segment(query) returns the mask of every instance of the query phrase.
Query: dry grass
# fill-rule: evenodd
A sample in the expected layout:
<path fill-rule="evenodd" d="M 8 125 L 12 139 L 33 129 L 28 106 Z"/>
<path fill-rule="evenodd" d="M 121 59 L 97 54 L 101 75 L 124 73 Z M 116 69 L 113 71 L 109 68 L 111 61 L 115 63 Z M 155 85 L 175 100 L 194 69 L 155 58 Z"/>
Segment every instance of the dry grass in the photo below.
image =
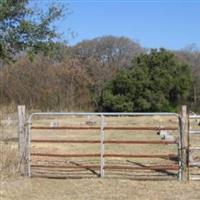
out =
<path fill-rule="evenodd" d="M 159 199 L 169 200 L 174 199 L 181 200 L 188 199 L 195 200 L 200 199 L 200 182 L 178 182 L 174 176 L 174 180 L 158 181 L 138 181 L 134 179 L 140 174 L 145 172 L 135 172 L 125 171 L 117 175 L 110 172 L 106 172 L 106 177 L 102 179 L 98 178 L 95 174 L 87 172 L 87 175 L 83 175 L 86 171 L 72 172 L 76 174 L 81 173 L 83 178 L 76 179 L 69 178 L 60 180 L 56 179 L 38 178 L 34 177 L 30 179 L 17 175 L 17 144 L 8 140 L 7 143 L 1 142 L 2 151 L 0 152 L 2 157 L 0 199 L 3 200 L 24 200 L 28 199 L 33 200 L 49 200 L 88 199 L 125 199 L 129 200 L 136 199 L 143 199 L 148 200 Z M 146 153 L 146 154 L 176 153 L 176 148 L 168 145 L 159 147 L 156 145 L 106 145 L 106 153 Z M 90 145 L 62 144 L 57 145 L 43 144 L 32 144 L 32 151 L 38 152 L 65 153 L 82 153 L 99 152 L 99 145 Z M 74 131 L 60 131 L 55 133 L 55 131 L 32 131 L 32 138 L 49 138 L 53 139 L 58 137 L 64 139 L 99 139 L 99 132 L 95 131 L 82 133 Z M 152 140 L 159 139 L 155 132 L 143 132 L 131 134 L 127 131 L 123 132 L 110 131 L 105 133 L 107 139 L 121 139 L 126 140 L 131 139 L 138 140 L 147 139 Z M 132 119 L 130 118 L 124 119 L 118 118 L 114 120 L 108 117 L 107 121 L 110 125 L 114 124 L 119 126 L 123 124 L 128 124 L 132 126 L 143 126 L 146 124 L 155 126 L 160 124 L 160 119 L 156 118 L 137 118 Z M 129 159 L 129 163 L 126 159 L 115 159 L 106 159 L 106 164 L 113 163 L 128 164 L 132 162 L 147 164 L 158 164 L 162 162 L 165 164 L 169 161 L 158 159 L 153 160 L 147 159 Z M 36 158 L 32 161 L 36 163 L 45 162 L 68 163 L 72 161 L 80 163 L 99 163 L 99 159 L 82 159 L 52 160 Z M 86 119 L 84 118 L 66 119 L 62 118 L 59 125 L 76 124 L 83 125 Z M 4 139 L 12 138 L 17 136 L 15 124 L 4 129 Z M 48 125 L 52 119 L 41 120 L 36 118 L 33 124 L 38 126 L 43 125 Z M 163 124 L 172 125 L 176 125 L 176 119 L 170 120 L 166 118 L 161 120 Z M 193 142 L 200 143 L 200 138 L 195 138 Z M 164 178 L 168 178 L 165 173 L 157 173 L 157 175 L 161 174 Z M 173 136 L 177 137 L 177 132 L 173 132 Z M 150 174 L 145 171 L 147 177 Z M 53 172 L 46 171 L 48 174 Z M 93 177 L 91 178 L 84 178 L 85 177 Z"/>
<path fill-rule="evenodd" d="M 16 174 L 18 170 L 18 166 L 17 151 L 17 145 L 15 144 L 5 144 L 4 142 L 0 142 L 1 147 L 0 151 L 1 159 L 0 171 L 3 176 L 6 177 L 10 177 Z"/>
<path fill-rule="evenodd" d="M 189 199 L 194 200 L 200 200 L 199 182 L 182 183 L 175 181 L 139 181 L 116 179 L 69 179 L 65 180 L 45 179 L 40 179 L 36 178 L 30 179 L 19 178 L 17 179 L 11 179 L 4 182 L 4 188 L 3 192 L 2 199 L 11 200 L 54 200 L 66 200 L 77 199 L 81 200 L 94 199 L 103 199 L 107 200 L 116 199 L 125 199 L 130 200 L 134 199 L 139 200 L 143 199 L 148 200 L 170 200 L 174 199 L 179 200 Z"/>

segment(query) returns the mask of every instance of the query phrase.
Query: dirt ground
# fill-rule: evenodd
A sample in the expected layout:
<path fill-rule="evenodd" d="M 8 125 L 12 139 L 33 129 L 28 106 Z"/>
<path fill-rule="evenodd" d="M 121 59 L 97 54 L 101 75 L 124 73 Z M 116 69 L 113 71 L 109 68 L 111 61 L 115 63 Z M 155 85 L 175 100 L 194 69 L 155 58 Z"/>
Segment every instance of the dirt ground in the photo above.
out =
<path fill-rule="evenodd" d="M 190 182 L 184 183 L 176 181 L 139 181 L 119 179 L 100 179 L 96 178 L 88 179 L 68 179 L 64 180 L 32 178 L 32 179 L 19 177 L 17 178 L 9 179 L 5 181 L 2 185 L 3 189 L 1 193 L 1 200 L 28 200 L 70 200 L 74 199 L 85 200 L 93 200 L 99 199 L 112 200 L 114 199 L 119 200 L 123 199 L 132 200 L 142 200 L 140 199 L 149 200 L 184 200 L 188 199 L 193 200 L 200 200 L 200 189 L 199 191 L 200 183 L 198 182 Z"/>
<path fill-rule="evenodd" d="M 181 182 L 177 181 L 177 171 L 160 172 L 128 171 L 118 171 L 114 172 L 110 171 L 105 171 L 105 178 L 98 178 L 99 171 L 90 171 L 86 170 L 74 171 L 50 170 L 32 169 L 33 178 L 26 178 L 18 174 L 17 139 L 17 119 L 13 117 L 12 123 L 7 119 L 2 123 L 1 130 L 1 168 L 0 200 L 23 200 L 28 199 L 32 200 L 75 199 L 107 199 L 141 199 L 160 199 L 175 199 L 180 200 L 188 199 L 195 200 L 200 199 L 200 181 Z M 105 153 L 122 153 L 135 154 L 139 153 L 144 154 L 160 154 L 177 153 L 177 145 L 112 145 L 105 145 Z M 99 145 L 81 144 L 42 144 L 32 143 L 31 152 L 66 153 L 99 153 Z M 138 117 L 133 119 L 131 118 L 107 118 L 106 121 L 108 126 L 120 126 L 124 125 L 129 126 L 176 126 L 177 122 L 175 118 L 144 118 Z M 56 132 L 51 130 L 45 131 L 31 131 L 32 139 L 42 138 L 55 139 L 99 139 L 99 131 L 85 132 L 80 132 L 67 130 Z M 127 131 L 110 131 L 104 135 L 106 140 L 161 140 L 155 131 L 142 131 L 132 134 Z M 128 159 L 116 158 L 106 158 L 106 165 L 113 164 L 129 166 L 140 165 L 175 164 L 175 160 L 155 159 L 144 159 L 132 158 Z M 99 158 L 79 158 L 55 159 L 44 157 L 32 157 L 32 164 L 62 164 L 76 163 L 80 164 L 87 163 L 94 164 L 99 163 Z M 70 118 L 66 119 L 50 118 L 43 120 L 37 117 L 32 124 L 35 126 L 48 126 L 53 121 L 59 121 L 59 126 L 72 125 L 77 125 L 84 126 L 88 118 Z M 40 175 L 58 175 L 63 179 L 47 178 L 37 178 L 38 173 Z M 89 119 L 96 122 L 95 126 L 99 125 L 99 118 Z M 194 139 L 193 143 L 200 144 L 200 137 Z M 175 138 L 178 137 L 178 131 L 171 132 Z M 152 178 L 160 178 L 161 176 L 162 180 L 152 181 Z M 141 177 L 146 179 L 136 180 Z M 79 174 L 78 179 L 75 175 Z"/>

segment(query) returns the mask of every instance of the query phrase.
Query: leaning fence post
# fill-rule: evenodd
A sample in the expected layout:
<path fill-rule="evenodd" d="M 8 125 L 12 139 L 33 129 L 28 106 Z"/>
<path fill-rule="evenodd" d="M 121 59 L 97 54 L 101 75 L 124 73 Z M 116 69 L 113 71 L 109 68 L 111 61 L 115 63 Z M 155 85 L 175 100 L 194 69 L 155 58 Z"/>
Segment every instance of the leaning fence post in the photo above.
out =
<path fill-rule="evenodd" d="M 19 143 L 18 141 L 19 158 L 19 169 L 21 173 L 22 174 L 26 176 L 28 175 L 28 145 L 27 140 L 28 136 L 26 124 L 25 107 L 24 105 L 19 105 L 18 108 L 18 135 Z"/>
<path fill-rule="evenodd" d="M 188 149 L 188 123 L 187 110 L 187 106 L 185 105 L 182 106 L 181 115 L 181 128 L 180 126 L 181 130 L 181 153 L 182 169 L 182 180 L 184 181 L 188 180 L 188 173 L 187 169 L 188 155 L 187 156 L 188 152 L 187 153 Z"/>

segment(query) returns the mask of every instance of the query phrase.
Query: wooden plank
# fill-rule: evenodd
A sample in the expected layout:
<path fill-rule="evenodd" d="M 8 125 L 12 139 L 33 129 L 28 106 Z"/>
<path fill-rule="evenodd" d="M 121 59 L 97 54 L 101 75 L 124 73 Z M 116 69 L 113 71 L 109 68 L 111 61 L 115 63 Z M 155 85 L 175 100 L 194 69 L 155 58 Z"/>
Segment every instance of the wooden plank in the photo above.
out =
<path fill-rule="evenodd" d="M 123 141 L 117 140 L 108 140 L 103 142 L 105 143 L 103 144 L 177 144 L 177 142 L 175 141 L 164 141 L 166 140 L 161 141 L 157 140 L 159 141 L 151 140 L 153 141 L 140 141 L 124 140 Z M 53 139 L 55 140 L 38 139 L 32 139 L 31 142 L 40 143 L 99 143 L 102 141 L 98 140 L 57 140 Z"/>
<path fill-rule="evenodd" d="M 19 154 L 19 165 L 18 167 L 22 175 L 28 176 L 28 161 L 29 163 L 28 156 L 28 134 L 26 124 L 25 107 L 24 105 L 19 105 L 18 108 L 18 136 L 19 140 L 18 144 Z"/>
<path fill-rule="evenodd" d="M 20 158 L 21 162 L 23 158 L 24 149 L 25 141 L 24 142 L 25 138 L 25 131 L 24 127 L 25 123 L 25 106 L 18 106 L 18 140 L 19 138 L 18 146 Z"/>
<path fill-rule="evenodd" d="M 84 126 L 70 126 L 56 127 L 52 127 L 36 126 L 32 126 L 31 129 L 40 130 L 66 130 L 64 129 L 71 130 L 99 130 L 102 128 L 100 127 L 96 127 L 86 126 L 82 127 Z M 178 130 L 178 127 L 130 127 L 126 126 L 122 127 L 112 126 L 107 126 L 109 127 L 104 127 L 104 130 L 156 130 L 154 131 L 163 130 Z"/>
<path fill-rule="evenodd" d="M 184 181 L 189 180 L 189 175 L 188 160 L 189 162 L 188 153 L 188 149 L 189 145 L 188 140 L 189 140 L 188 127 L 189 118 L 187 112 L 187 106 L 183 105 L 182 107 L 181 116 L 181 156 L 182 172 L 181 170 L 182 176 L 182 180 Z"/>

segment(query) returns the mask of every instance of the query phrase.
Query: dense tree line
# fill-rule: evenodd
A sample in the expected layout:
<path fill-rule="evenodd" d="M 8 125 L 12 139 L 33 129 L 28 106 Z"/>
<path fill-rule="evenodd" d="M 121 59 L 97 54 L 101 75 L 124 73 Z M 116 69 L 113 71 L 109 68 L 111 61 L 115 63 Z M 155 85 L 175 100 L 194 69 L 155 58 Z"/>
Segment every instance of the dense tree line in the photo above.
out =
<path fill-rule="evenodd" d="M 131 68 L 124 70 L 120 70 L 115 78 L 108 83 L 104 90 L 102 97 L 102 106 L 105 111 L 125 111 L 130 112 L 137 111 L 172 111 L 176 109 L 181 103 L 186 103 L 189 96 L 192 83 L 191 70 L 189 65 L 182 63 L 176 59 L 174 54 L 163 49 L 160 49 L 160 51 L 155 50 L 151 50 L 150 54 L 142 54 L 138 56 L 133 60 Z"/>
<path fill-rule="evenodd" d="M 45 110 L 98 110 L 101 108 L 100 101 L 105 84 L 107 82 L 111 80 L 121 68 L 125 69 L 129 67 L 133 57 L 144 51 L 138 44 L 127 38 L 121 37 L 106 36 L 104 37 L 95 39 L 91 41 L 84 41 L 73 47 L 69 47 L 63 44 L 56 43 L 48 54 L 40 52 L 32 59 L 30 59 L 29 54 L 25 53 L 22 55 L 13 63 L 8 64 L 2 69 L 0 86 L 3 93 L 2 103 L 7 104 L 11 103 L 18 104 L 25 104 L 29 107 Z M 106 55 L 107 51 L 111 54 Z M 104 44 L 108 46 L 103 47 Z"/>
<path fill-rule="evenodd" d="M 53 5 L 48 8 L 46 13 L 41 13 L 34 22 L 29 16 L 35 16 L 34 11 L 27 7 L 28 0 L 2 0 L 0 3 L 0 67 L 1 71 L 0 76 L 0 105 L 11 105 L 24 104 L 31 109 L 50 110 L 109 111 L 175 111 L 181 104 L 185 103 L 189 105 L 193 110 L 200 111 L 200 51 L 197 49 L 186 49 L 172 52 L 164 49 L 156 50 L 157 49 L 150 50 L 142 48 L 137 42 L 125 37 L 105 36 L 89 40 L 83 41 L 74 46 L 69 46 L 63 41 L 57 42 L 58 34 L 51 26 L 54 21 L 63 15 L 63 7 L 58 5 Z"/>
<path fill-rule="evenodd" d="M 103 58 L 107 56 L 103 51 L 109 47 L 97 48 L 103 41 L 112 39 L 114 47 L 110 46 L 112 50 L 115 46 L 115 42 L 125 41 L 125 38 L 107 36 L 89 41 L 85 41 L 72 47 L 61 44 L 56 44 L 56 52 L 53 47 L 51 52 L 48 56 L 41 52 L 32 59 L 25 53 L 18 58 L 14 63 L 9 63 L 2 69 L 1 74 L 0 83 L 2 104 L 6 105 L 11 104 L 24 104 L 31 108 L 46 110 L 70 110 L 123 111 L 175 111 L 179 105 L 186 103 L 194 109 L 198 110 L 199 100 L 199 90 L 200 86 L 199 77 L 199 69 L 197 66 L 197 60 L 192 57 L 193 53 L 189 52 L 171 52 L 164 49 L 158 50 L 155 49 L 148 52 L 132 41 L 133 47 L 136 46 L 128 52 L 124 51 L 124 54 L 116 55 L 112 54 L 113 57 L 112 62 Z M 89 51 L 89 47 L 93 50 L 85 56 L 85 52 Z M 89 43 L 97 42 L 94 46 L 90 47 Z"/>

